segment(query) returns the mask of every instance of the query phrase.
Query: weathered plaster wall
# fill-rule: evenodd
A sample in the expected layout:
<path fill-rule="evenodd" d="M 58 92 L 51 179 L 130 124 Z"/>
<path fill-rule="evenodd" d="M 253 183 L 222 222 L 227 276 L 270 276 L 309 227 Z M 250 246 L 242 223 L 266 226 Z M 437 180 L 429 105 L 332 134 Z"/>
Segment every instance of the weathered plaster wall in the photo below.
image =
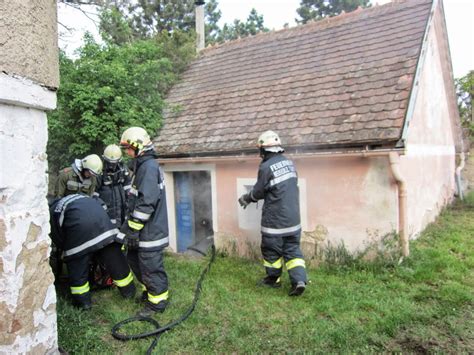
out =
<path fill-rule="evenodd" d="M 2 91 L 0 91 L 0 139 L 2 146 L 0 153 L 1 174 L 0 179 L 0 284 L 4 286 L 0 290 L 0 353 L 34 353 L 43 354 L 53 352 L 57 350 L 56 297 L 53 277 L 48 261 L 50 249 L 49 230 L 49 218 L 47 202 L 45 197 L 47 192 L 47 158 L 45 153 L 47 138 L 47 124 L 45 112 L 37 109 L 31 109 L 2 103 Z"/>
<path fill-rule="evenodd" d="M 452 92 L 453 88 L 447 78 L 451 76 L 449 63 L 445 63 L 450 57 L 446 54 L 447 46 L 445 42 L 439 10 L 431 27 L 427 40 L 427 50 L 425 60 L 423 64 L 412 118 L 408 127 L 406 144 L 407 148 L 407 154 L 401 158 L 401 163 L 403 174 L 407 181 L 408 205 L 408 219 L 409 233 L 413 237 L 423 230 L 427 224 L 433 221 L 444 206 L 452 200 L 455 190 L 455 148 L 457 136 L 456 131 L 456 111 L 453 107 Z"/>
<path fill-rule="evenodd" d="M 334 246 L 343 241 L 349 250 L 364 249 L 372 240 L 377 239 L 397 229 L 397 201 L 394 181 L 390 178 L 388 157 L 375 157 L 369 158 L 357 157 L 333 158 L 315 158 L 296 162 L 300 176 L 307 179 L 308 212 L 308 223 L 307 230 L 311 231 L 320 226 L 324 227 L 328 232 L 327 238 Z"/>
<path fill-rule="evenodd" d="M 316 238 L 319 243 L 329 241 L 333 246 L 343 242 L 349 250 L 363 249 L 371 241 L 397 229 L 398 220 L 396 186 L 390 174 L 388 158 L 337 157 L 325 158 L 294 158 L 300 179 L 304 179 L 306 187 L 305 203 L 301 211 L 304 222 L 303 227 L 307 237 Z M 246 162 L 216 163 L 218 219 L 219 232 L 215 243 L 219 245 L 233 243 L 238 252 L 243 255 L 252 253 L 247 250 L 250 245 L 258 246 L 260 239 L 260 229 L 251 230 L 239 228 L 238 214 L 240 207 L 237 202 L 237 179 L 257 178 L 259 159 Z M 253 209 L 254 205 L 247 207 Z"/>
<path fill-rule="evenodd" d="M 56 20 L 56 0 L 10 0 L 0 2 L 0 140 L 1 144 L 0 157 L 0 285 L 0 354 L 44 354 L 57 353 L 56 295 L 53 283 L 53 276 L 48 260 L 50 252 L 49 225 L 49 213 L 46 199 L 47 189 L 47 158 L 46 154 L 47 132 L 46 112 L 56 107 L 55 87 L 59 84 Z"/>
<path fill-rule="evenodd" d="M 0 5 L 0 70 L 11 75 L 16 75 L 29 78 L 38 83 L 51 87 L 58 87 L 59 81 L 57 34 L 56 0 L 1 0 Z"/>

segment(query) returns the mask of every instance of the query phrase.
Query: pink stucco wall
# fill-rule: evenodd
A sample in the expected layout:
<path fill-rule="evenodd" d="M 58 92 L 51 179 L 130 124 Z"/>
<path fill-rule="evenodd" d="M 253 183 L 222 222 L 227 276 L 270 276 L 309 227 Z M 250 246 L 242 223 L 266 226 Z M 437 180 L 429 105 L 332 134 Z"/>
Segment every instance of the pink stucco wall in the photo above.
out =
<path fill-rule="evenodd" d="M 351 250 L 359 249 L 372 240 L 397 229 L 397 204 L 396 185 L 391 175 L 387 157 L 291 157 L 295 162 L 300 180 L 305 180 L 306 191 L 300 190 L 301 199 L 306 200 L 301 210 L 304 232 L 310 232 L 318 229 L 320 238 L 334 245 L 343 241 L 347 248 Z M 223 243 L 234 242 L 242 253 L 248 243 L 258 243 L 260 236 L 259 228 L 252 230 L 239 228 L 237 194 L 237 179 L 248 178 L 256 178 L 258 169 L 259 159 L 247 162 L 229 162 L 216 164 L 218 222 L 219 237 Z"/>
<path fill-rule="evenodd" d="M 308 204 L 307 208 L 308 220 L 307 231 L 314 230 L 319 224 L 328 230 L 327 239 L 336 245 L 341 239 L 350 250 L 359 249 L 372 238 L 376 238 L 397 229 L 397 203 L 395 185 L 389 170 L 388 157 L 367 158 L 359 157 L 340 158 L 326 158 L 298 159 L 296 163 L 300 178 L 307 179 L 307 196 Z"/>
<path fill-rule="evenodd" d="M 258 160 L 254 160 L 249 162 L 228 162 L 216 165 L 216 175 L 218 196 L 218 204 L 219 208 L 218 219 L 219 231 L 237 236 L 244 236 L 245 232 L 241 231 L 238 226 L 238 217 L 237 210 L 239 206 L 237 202 L 238 197 L 237 192 L 237 177 L 252 178 L 256 177 L 258 166 Z"/>

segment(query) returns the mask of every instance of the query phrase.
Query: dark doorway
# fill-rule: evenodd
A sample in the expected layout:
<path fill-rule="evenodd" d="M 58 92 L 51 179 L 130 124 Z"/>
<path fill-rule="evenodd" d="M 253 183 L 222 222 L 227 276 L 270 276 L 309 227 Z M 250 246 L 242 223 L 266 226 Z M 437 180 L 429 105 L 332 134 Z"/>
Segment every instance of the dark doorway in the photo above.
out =
<path fill-rule="evenodd" d="M 188 171 L 184 172 L 174 172 L 175 209 L 176 217 L 177 245 L 178 252 L 184 252 L 190 249 L 200 248 L 207 240 L 212 239 L 212 205 L 211 180 L 209 171 Z"/>

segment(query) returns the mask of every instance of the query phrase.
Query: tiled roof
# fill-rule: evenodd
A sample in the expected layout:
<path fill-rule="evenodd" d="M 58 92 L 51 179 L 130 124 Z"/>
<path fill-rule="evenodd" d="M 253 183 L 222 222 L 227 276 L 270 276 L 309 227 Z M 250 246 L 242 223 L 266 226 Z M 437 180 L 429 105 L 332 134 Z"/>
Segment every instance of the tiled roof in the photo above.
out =
<path fill-rule="evenodd" d="M 362 10 L 304 25 L 229 42 L 205 49 L 185 73 L 180 83 L 172 89 L 167 99 L 171 107 L 166 113 L 163 127 L 155 141 L 158 151 L 162 156 L 223 154 L 255 148 L 256 139 L 261 132 L 271 129 L 279 133 L 285 147 L 312 148 L 333 146 L 395 143 L 401 136 L 411 88 L 431 8 L 432 0 L 407 0 Z"/>

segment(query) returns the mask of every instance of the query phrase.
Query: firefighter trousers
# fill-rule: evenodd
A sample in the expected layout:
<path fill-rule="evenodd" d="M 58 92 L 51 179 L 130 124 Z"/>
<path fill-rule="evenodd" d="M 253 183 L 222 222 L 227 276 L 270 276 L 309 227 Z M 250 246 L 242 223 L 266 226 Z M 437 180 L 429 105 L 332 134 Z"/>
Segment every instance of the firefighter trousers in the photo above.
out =
<path fill-rule="evenodd" d="M 135 293 L 135 287 L 133 281 L 133 276 L 127 262 L 125 255 L 122 253 L 120 244 L 114 242 L 93 253 L 86 254 L 80 257 L 71 259 L 66 261 L 72 297 L 74 302 L 80 306 L 85 306 L 90 305 L 91 299 L 89 281 L 89 267 L 93 257 L 94 253 L 103 264 L 124 297 L 133 297 Z"/>
<path fill-rule="evenodd" d="M 289 275 L 291 284 L 293 285 L 300 281 L 307 283 L 307 278 L 304 259 L 300 246 L 300 234 L 282 237 L 262 235 L 261 250 L 264 261 L 264 264 L 266 272 L 269 277 L 277 279 L 281 276 L 284 262 Z"/>
<path fill-rule="evenodd" d="M 129 264 L 138 280 L 145 286 L 147 294 L 147 300 L 150 307 L 158 310 L 166 307 L 167 302 L 163 302 L 168 300 L 168 278 L 164 266 L 164 262 L 163 249 L 152 251 L 144 251 L 140 249 L 136 250 L 128 250 L 127 255 Z"/>

